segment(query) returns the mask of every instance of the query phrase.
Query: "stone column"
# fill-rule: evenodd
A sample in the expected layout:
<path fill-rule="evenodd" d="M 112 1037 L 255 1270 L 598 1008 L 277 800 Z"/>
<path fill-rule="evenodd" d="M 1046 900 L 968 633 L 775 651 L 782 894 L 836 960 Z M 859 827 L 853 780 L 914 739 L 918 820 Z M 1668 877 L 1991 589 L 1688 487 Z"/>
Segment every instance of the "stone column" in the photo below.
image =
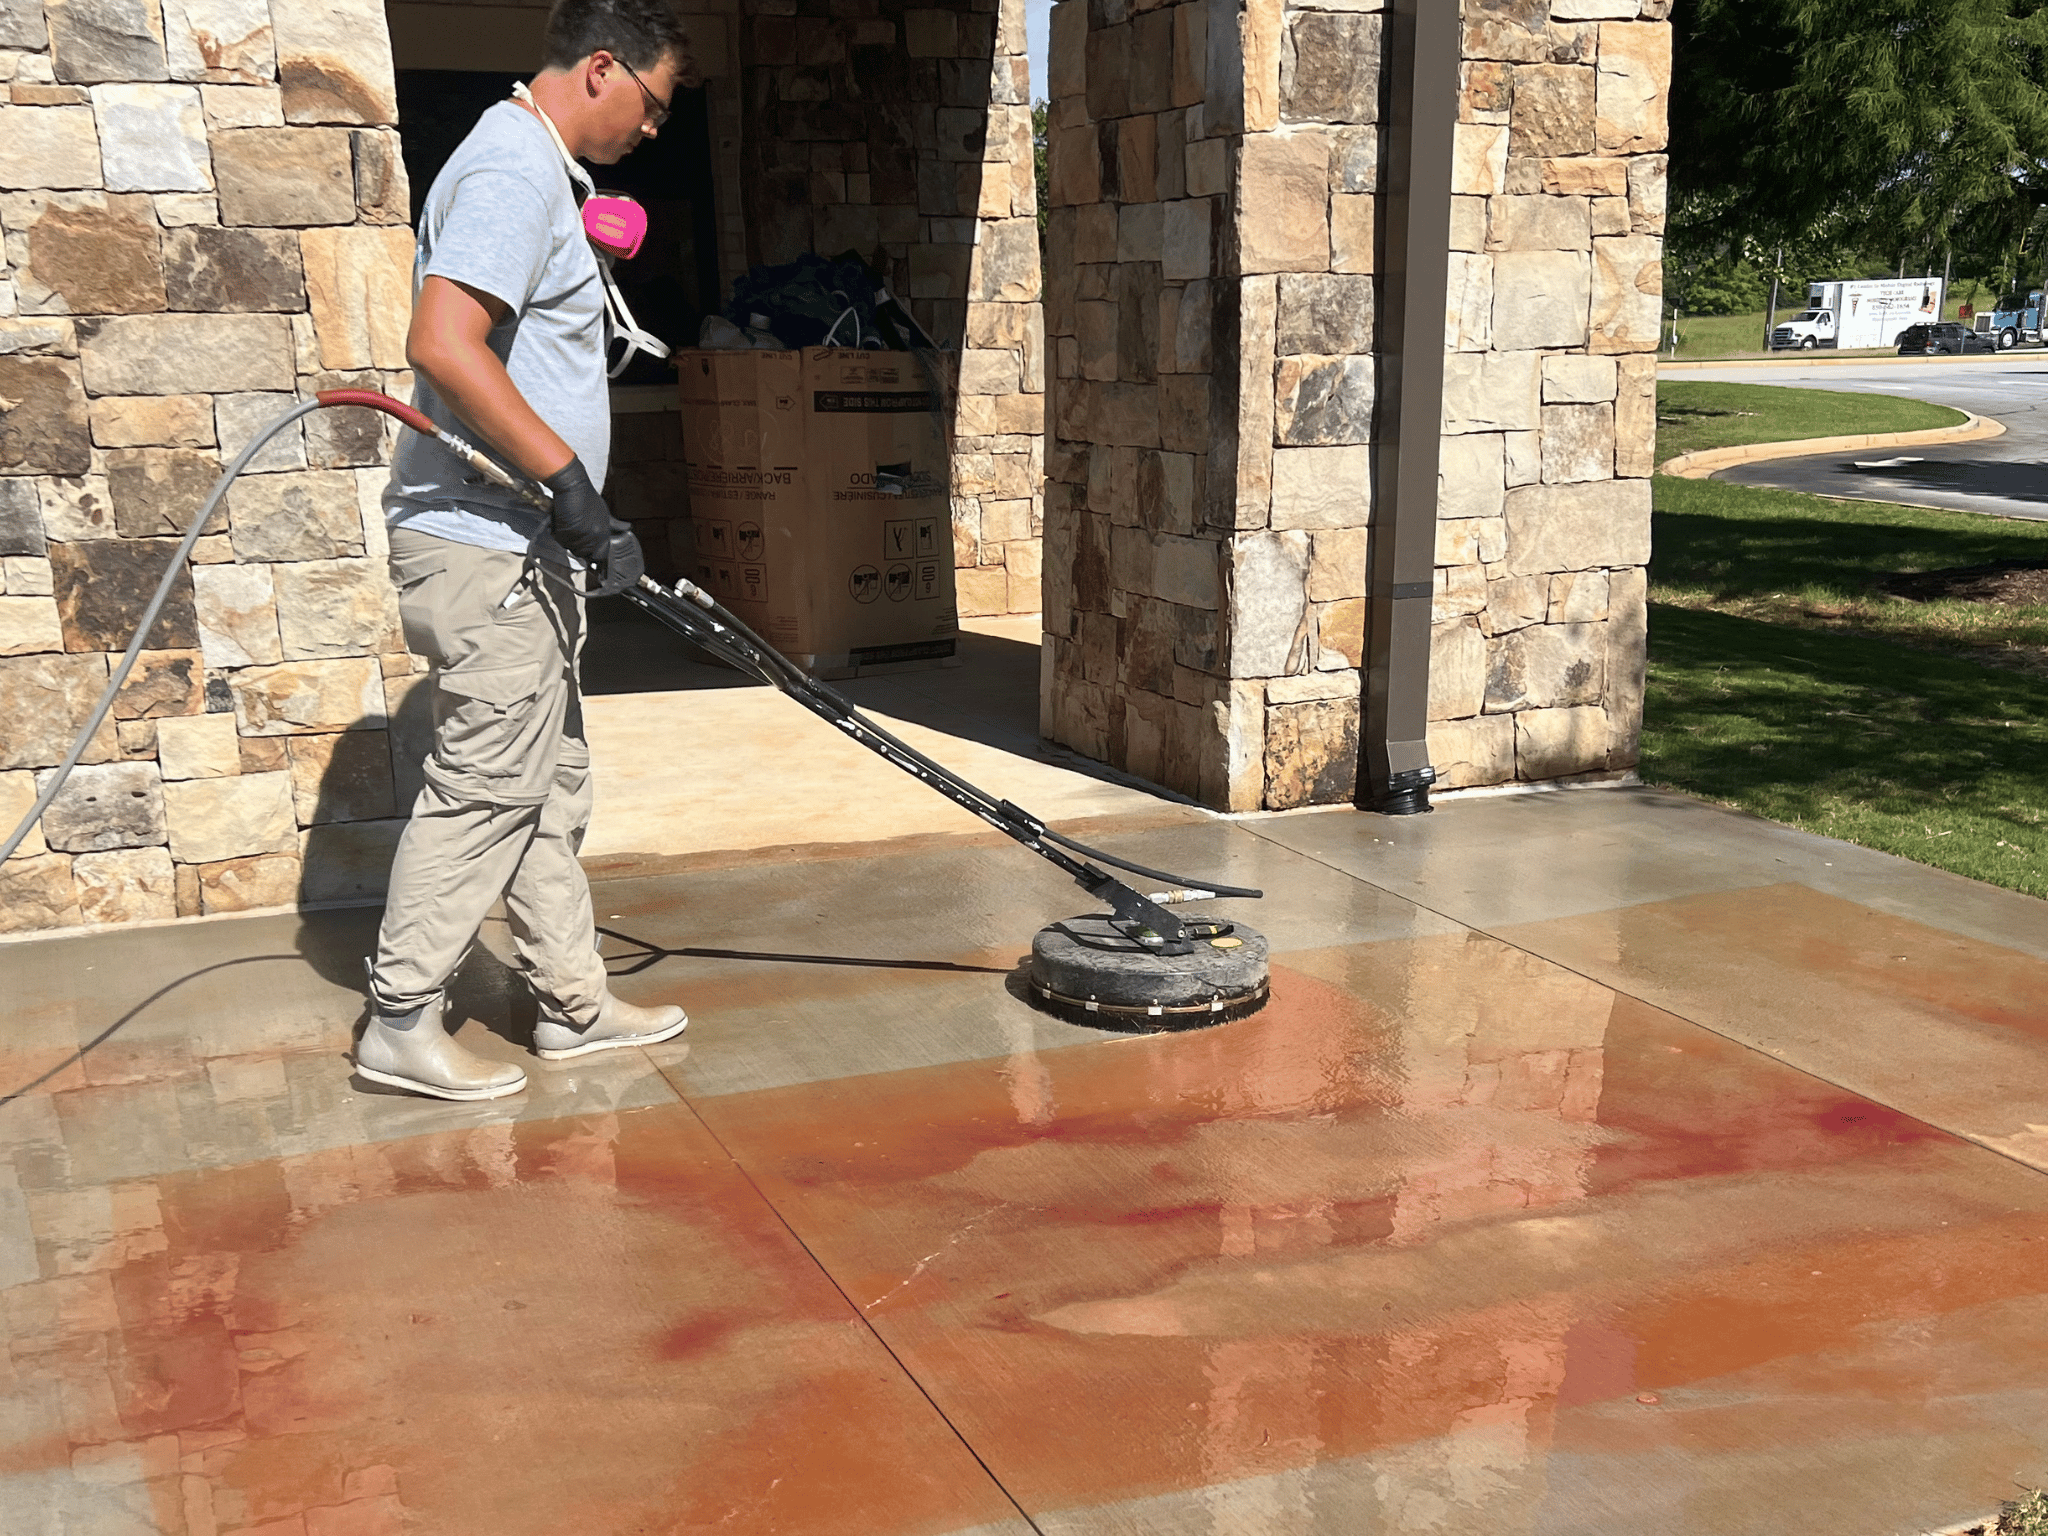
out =
<path fill-rule="evenodd" d="M 1619 776 L 1635 766 L 1640 732 L 1655 414 L 1655 348 L 1659 325 L 1670 38 L 1668 0 L 1468 0 L 1452 235 L 1452 267 L 1431 699 L 1430 747 L 1441 787 Z"/>
<path fill-rule="evenodd" d="M 10 401 L 0 447 L 0 814 L 11 826 L 66 747 L 220 466 L 284 407 L 311 390 L 346 384 L 403 392 L 412 246 L 383 13 L 374 0 L 224 0 L 200 10 L 154 0 L 34 0 L 6 10 L 0 112 L 0 394 Z M 291 428 L 257 459 L 198 548 L 114 713 L 32 844 L 0 872 L 0 928 L 107 923 L 341 898 L 376 889 L 399 822 L 390 717 L 413 682 L 383 564 L 382 488 L 389 436 L 380 417 L 334 413 Z"/>
<path fill-rule="evenodd" d="M 1052 172 L 1047 311 L 1056 369 L 1047 515 L 1049 683 L 1042 727 L 1055 739 L 1224 808 L 1245 809 L 1348 798 L 1355 779 L 1374 376 L 1373 211 L 1382 92 L 1379 15 L 1192 0 L 1159 7 L 1062 0 L 1052 18 Z"/>
<path fill-rule="evenodd" d="M 1054 362 L 1046 514 L 1046 735 L 1219 807 L 1241 810 L 1349 800 L 1355 788 L 1376 367 L 1375 236 L 1384 100 L 1379 6 L 1373 1 L 1061 0 L 1053 9 L 1046 315 Z M 1641 688 L 1642 609 L 1658 300 L 1668 26 L 1638 17 L 1637 0 L 1467 0 L 1452 283 L 1430 740 L 1445 787 L 1614 771 L 1632 762 Z"/>

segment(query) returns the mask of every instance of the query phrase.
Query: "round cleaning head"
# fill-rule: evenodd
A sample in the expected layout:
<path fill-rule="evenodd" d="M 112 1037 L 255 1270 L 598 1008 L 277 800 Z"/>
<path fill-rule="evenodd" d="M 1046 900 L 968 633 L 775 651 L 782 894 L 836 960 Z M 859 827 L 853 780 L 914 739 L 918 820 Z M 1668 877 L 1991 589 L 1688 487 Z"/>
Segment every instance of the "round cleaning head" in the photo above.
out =
<path fill-rule="evenodd" d="M 1136 943 L 1113 926 L 1108 914 L 1094 914 L 1052 924 L 1035 935 L 1029 982 L 1032 1001 L 1043 1010 L 1070 1022 L 1118 1032 L 1143 1033 L 1200 1028 L 1251 1015 L 1263 1007 L 1269 997 L 1267 941 L 1244 925 L 1231 925 L 1224 934 L 1195 940 L 1192 954 L 1166 955 Z"/>

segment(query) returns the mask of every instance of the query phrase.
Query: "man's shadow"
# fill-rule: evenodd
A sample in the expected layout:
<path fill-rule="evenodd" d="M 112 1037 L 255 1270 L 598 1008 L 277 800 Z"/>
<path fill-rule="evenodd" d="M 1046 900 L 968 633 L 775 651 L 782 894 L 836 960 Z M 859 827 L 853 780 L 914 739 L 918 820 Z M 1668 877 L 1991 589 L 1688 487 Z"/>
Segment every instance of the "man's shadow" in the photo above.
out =
<path fill-rule="evenodd" d="M 374 951 L 383 907 L 364 903 L 385 890 L 398 837 L 423 782 L 422 769 L 432 743 L 432 680 L 427 672 L 386 680 L 388 727 L 342 733 L 321 777 L 313 819 L 304 844 L 297 947 L 308 965 L 331 984 L 363 996 L 350 1030 L 352 1042 L 369 1019 L 365 963 Z M 486 920 L 485 933 L 470 949 L 449 987 L 446 1023 L 452 1032 L 471 1019 L 521 1050 L 531 1048 L 538 1003 L 520 970 L 503 960 L 485 941 L 503 934 L 501 911 Z M 759 964 L 1007 974 L 1002 968 L 905 957 L 871 957 L 697 946 L 667 947 L 635 935 L 600 927 L 613 976 L 629 976 L 677 959 L 751 962 Z"/>
<path fill-rule="evenodd" d="M 299 894 L 300 926 L 295 942 L 306 963 L 326 981 L 364 996 L 351 1028 L 352 1042 L 369 1019 L 366 962 L 374 953 L 383 907 L 364 903 L 385 891 L 398 837 L 419 793 L 433 731 L 431 674 L 420 672 L 386 680 L 387 727 L 347 732 L 337 738 L 318 787 L 312 822 L 306 832 Z M 448 990 L 447 1027 L 453 1032 L 472 1019 L 519 1048 L 530 1048 L 538 1008 L 522 976 L 480 939 L 466 956 Z"/>

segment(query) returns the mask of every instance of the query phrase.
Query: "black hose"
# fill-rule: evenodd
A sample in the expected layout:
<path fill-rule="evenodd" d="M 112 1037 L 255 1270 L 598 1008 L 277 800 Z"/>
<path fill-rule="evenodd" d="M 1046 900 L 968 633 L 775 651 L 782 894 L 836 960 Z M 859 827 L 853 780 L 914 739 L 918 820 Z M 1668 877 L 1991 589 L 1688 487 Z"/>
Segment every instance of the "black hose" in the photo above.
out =
<path fill-rule="evenodd" d="M 1011 824 L 1025 824 L 1046 841 L 1127 872 L 1177 887 L 1210 890 L 1218 897 L 1262 899 L 1262 890 L 1197 881 L 1128 861 L 1053 831 L 1029 813 L 980 789 L 865 716 L 834 690 L 826 687 L 771 647 L 741 621 L 720 608 L 717 613 L 658 587 L 667 604 L 658 604 L 638 593 L 631 593 L 646 609 L 713 655 L 840 720 L 849 720 L 919 767 L 985 807 L 990 817 Z M 677 612 L 671 618 L 664 609 L 671 603 Z"/>
<path fill-rule="evenodd" d="M 1128 861 L 1058 833 L 1048 828 L 1041 828 L 1041 833 L 1046 839 L 1077 853 L 1131 873 L 1181 886 L 1191 886 L 1210 891 L 1219 897 L 1263 898 L 1263 890 L 1219 885 L 1212 882 L 1189 880 L 1185 877 L 1161 871 Z"/>
<path fill-rule="evenodd" d="M 272 437 L 298 419 L 323 407 L 319 400 L 299 402 L 279 416 L 248 443 L 225 470 L 185 534 L 106 687 L 67 755 L 52 773 L 48 784 L 0 849 L 0 864 L 10 857 L 54 801 L 105 718 L 134 665 L 200 535 L 230 485 Z"/>

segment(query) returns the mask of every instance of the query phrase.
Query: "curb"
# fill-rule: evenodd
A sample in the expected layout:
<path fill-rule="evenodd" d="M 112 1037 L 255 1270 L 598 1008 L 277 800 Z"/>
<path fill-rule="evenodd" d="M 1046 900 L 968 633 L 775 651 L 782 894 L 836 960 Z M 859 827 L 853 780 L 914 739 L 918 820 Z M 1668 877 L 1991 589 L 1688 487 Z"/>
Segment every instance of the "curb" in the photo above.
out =
<path fill-rule="evenodd" d="M 1984 416 L 1968 415 L 1964 423 L 1951 427 L 1910 432 L 1856 435 L 1731 446 L 1678 455 L 1657 466 L 1656 473 L 1682 478 L 1703 479 L 1722 469 L 1748 463 L 1853 450 L 1960 443 L 1996 438 L 2008 430 L 2003 423 Z"/>

